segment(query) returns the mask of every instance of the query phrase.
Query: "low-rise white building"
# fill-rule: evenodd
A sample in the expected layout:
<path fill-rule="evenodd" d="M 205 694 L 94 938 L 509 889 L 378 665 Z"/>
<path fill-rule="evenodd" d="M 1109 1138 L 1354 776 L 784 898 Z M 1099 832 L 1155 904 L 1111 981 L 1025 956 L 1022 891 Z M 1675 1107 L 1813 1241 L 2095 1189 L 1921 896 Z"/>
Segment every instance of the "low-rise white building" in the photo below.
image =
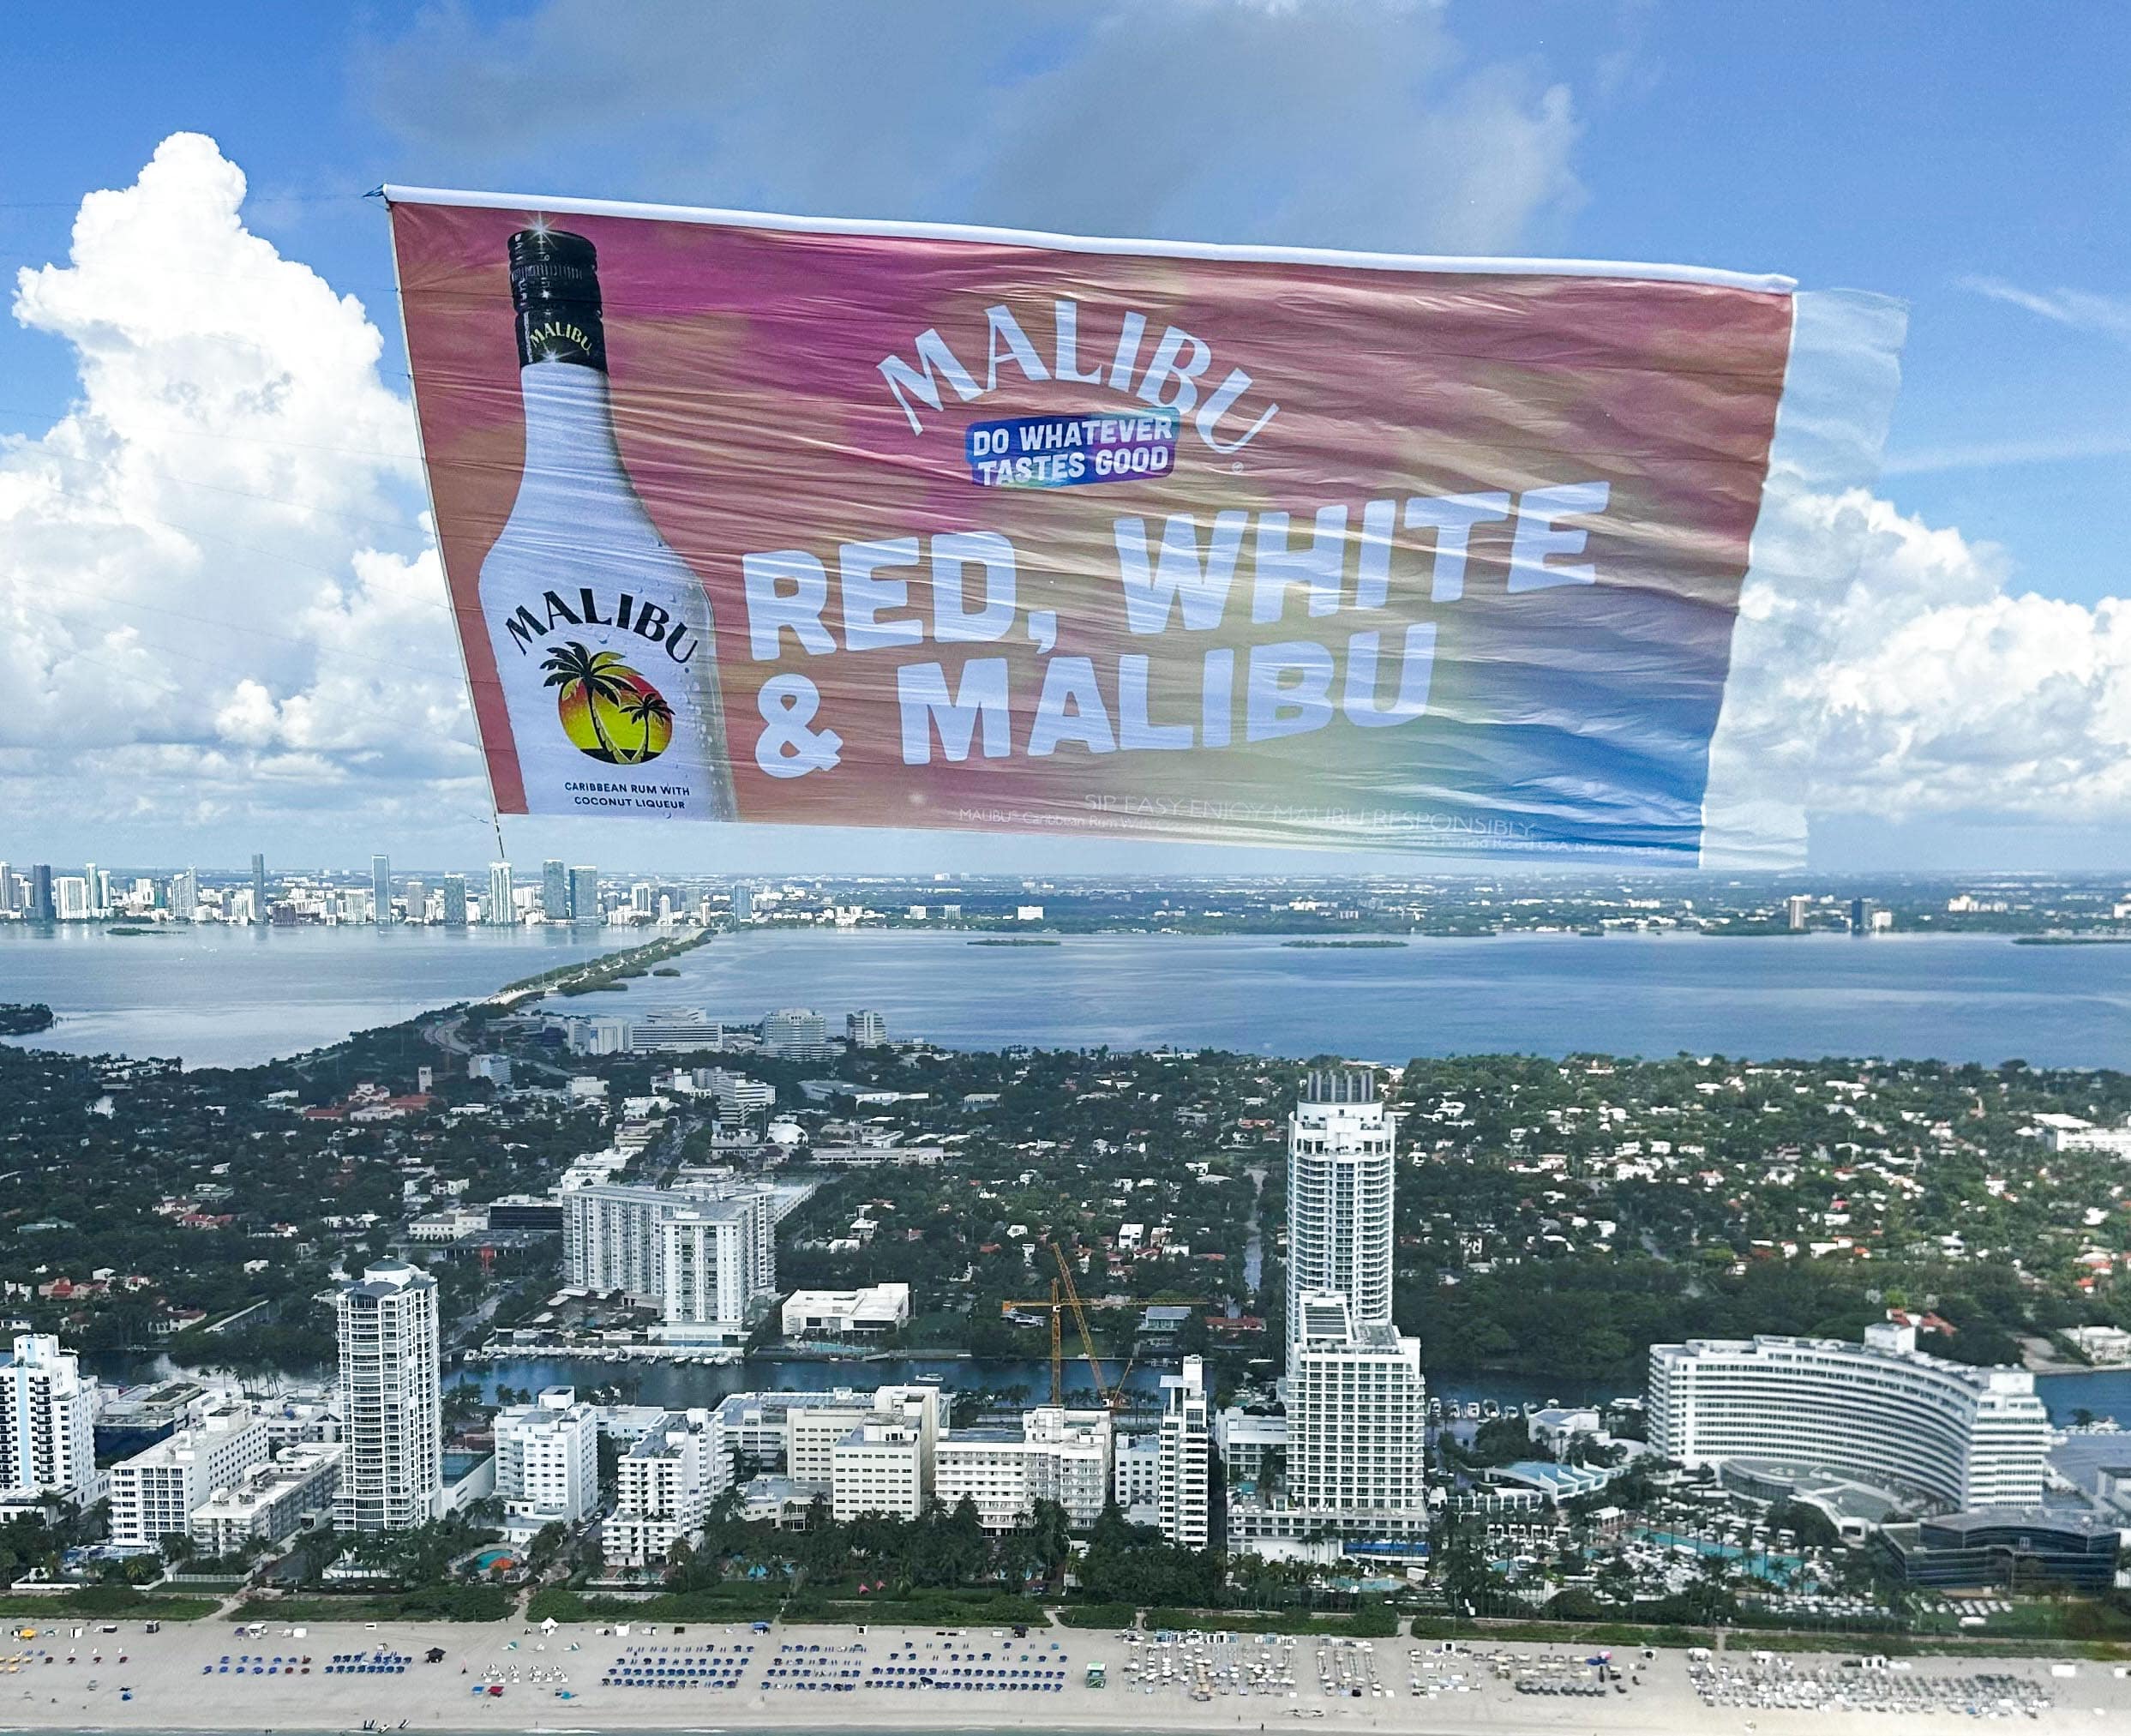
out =
<path fill-rule="evenodd" d="M 197 1421 L 111 1469 L 111 1543 L 114 1548 L 129 1553 L 153 1552 L 166 1535 L 191 1535 L 193 1513 L 217 1491 L 235 1483 L 243 1473 L 266 1459 L 268 1450 L 267 1429 L 249 1406 L 237 1402 L 212 1408 Z"/>
<path fill-rule="evenodd" d="M 876 1337 L 900 1331 L 911 1319 L 911 1287 L 905 1282 L 888 1282 L 849 1291 L 799 1290 L 793 1293 L 783 1304 L 781 1323 L 786 1339 Z"/>
<path fill-rule="evenodd" d="M 598 1505 L 597 1419 L 592 1406 L 578 1401 L 573 1388 L 555 1387 L 543 1391 L 532 1404 L 507 1408 L 495 1418 L 496 1494 L 505 1502 L 506 1536 L 522 1543 L 549 1524 L 573 1525 L 590 1517 Z"/>
<path fill-rule="evenodd" d="M 669 1413 L 633 1442 L 616 1464 L 615 1510 L 602 1522 L 600 1531 L 605 1559 L 616 1566 L 643 1567 L 669 1560 L 677 1541 L 693 1540 L 714 1500 L 731 1484 L 729 1463 L 721 1463 L 710 1412 L 699 1409 Z"/>
<path fill-rule="evenodd" d="M 1216 1421 L 1216 1436 L 1224 1472 L 1230 1484 L 1249 1484 L 1261 1482 L 1273 1467 L 1276 1455 L 1284 1454 L 1288 1441 L 1288 1421 L 1284 1415 L 1263 1415 L 1233 1407 L 1220 1412 Z"/>
<path fill-rule="evenodd" d="M 204 1555 L 219 1558 L 236 1553 L 254 1540 L 276 1545 L 312 1525 L 321 1525 L 328 1519 L 339 1481 L 342 1448 L 335 1443 L 303 1443 L 285 1447 L 276 1458 L 251 1466 L 234 1483 L 219 1489 L 190 1513 L 189 1535 L 196 1548 Z"/>
<path fill-rule="evenodd" d="M 922 1428 L 909 1422 L 868 1421 L 851 1428 L 832 1448 L 830 1494 L 833 1517 L 840 1523 L 869 1515 L 909 1519 L 922 1516 L 930 1493 L 929 1453 Z"/>
<path fill-rule="evenodd" d="M 1161 1484 L 1162 1445 L 1159 1435 L 1150 1433 L 1121 1439 L 1116 1444 L 1114 1462 L 1114 1483 L 1116 1502 L 1124 1516 L 1133 1523 L 1151 1526 L 1160 1523 L 1159 1502 Z"/>
<path fill-rule="evenodd" d="M 943 1393 L 936 1386 L 883 1386 L 868 1397 L 855 1392 L 838 1394 L 839 1403 L 787 1409 L 785 1473 L 797 1484 L 826 1492 L 833 1486 L 833 1451 L 855 1428 L 871 1423 L 906 1424 L 918 1429 L 922 1445 L 927 1491 L 929 1494 L 933 1452 L 945 1421 Z"/>
<path fill-rule="evenodd" d="M 1098 1520 L 1111 1493 L 1114 1422 L 1108 1410 L 1073 1410 L 1041 1407 L 1023 1413 L 1020 1427 L 950 1432 L 939 1439 L 935 1453 L 935 1495 L 942 1505 L 952 1510 L 965 1497 L 973 1503 L 986 1529 L 1001 1532 L 1015 1529 L 1033 1515 L 1039 1502 L 1050 1501 L 1063 1508 L 1074 1529 L 1086 1529 Z"/>

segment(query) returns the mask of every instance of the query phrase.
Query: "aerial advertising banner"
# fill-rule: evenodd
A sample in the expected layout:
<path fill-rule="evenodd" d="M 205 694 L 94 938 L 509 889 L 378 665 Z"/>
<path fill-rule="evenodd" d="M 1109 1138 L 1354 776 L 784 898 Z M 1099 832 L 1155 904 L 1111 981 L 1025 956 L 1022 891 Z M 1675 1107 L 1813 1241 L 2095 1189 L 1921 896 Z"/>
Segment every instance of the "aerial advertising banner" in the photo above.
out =
<path fill-rule="evenodd" d="M 1795 305 L 1788 280 L 1668 267 L 1413 259 L 840 223 L 387 189 L 411 372 L 445 567 L 497 808 L 513 813 L 934 828 L 1694 864 L 1702 850 L 1708 765 L 1792 357 Z"/>

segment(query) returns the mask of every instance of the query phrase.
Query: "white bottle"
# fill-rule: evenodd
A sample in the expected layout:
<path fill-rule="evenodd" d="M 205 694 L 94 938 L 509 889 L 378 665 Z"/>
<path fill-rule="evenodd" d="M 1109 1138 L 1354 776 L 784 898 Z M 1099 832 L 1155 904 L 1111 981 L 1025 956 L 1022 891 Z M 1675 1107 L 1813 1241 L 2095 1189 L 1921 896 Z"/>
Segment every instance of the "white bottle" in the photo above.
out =
<path fill-rule="evenodd" d="M 613 428 L 594 247 L 581 236 L 537 227 L 514 233 L 508 244 L 525 428 L 524 472 L 508 521 L 483 563 L 478 586 L 529 813 L 733 820 L 735 813 L 710 603 L 699 577 L 661 538 L 624 470 Z"/>

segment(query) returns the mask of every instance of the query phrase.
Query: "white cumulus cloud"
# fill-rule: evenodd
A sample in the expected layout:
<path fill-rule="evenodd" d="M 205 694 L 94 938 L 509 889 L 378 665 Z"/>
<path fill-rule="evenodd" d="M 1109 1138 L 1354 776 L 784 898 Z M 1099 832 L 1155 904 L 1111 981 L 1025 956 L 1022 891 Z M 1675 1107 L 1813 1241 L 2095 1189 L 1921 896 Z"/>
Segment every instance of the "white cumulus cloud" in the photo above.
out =
<path fill-rule="evenodd" d="M 169 137 L 129 188 L 91 193 L 81 201 L 67 260 L 19 272 L 12 309 L 20 323 L 70 346 L 80 386 L 69 411 L 40 436 L 0 442 L 0 766 L 13 808 L 51 820 L 124 815 L 182 825 L 208 816 L 248 820 L 267 834 L 279 814 L 339 808 L 363 816 L 479 808 L 479 774 L 437 562 L 421 518 L 411 411 L 380 375 L 382 338 L 361 306 L 243 225 L 244 176 L 201 135 Z"/>
<path fill-rule="evenodd" d="M 1892 819 L 1960 814 L 2080 826 L 2131 820 L 2131 600 L 2111 597 L 2091 607 L 2018 588 L 2005 551 L 1923 521 L 1870 492 L 1798 496 L 1769 528 L 1768 564 L 1782 580 L 1748 588 L 1735 640 L 1734 669 L 1717 772 L 1726 790 L 1809 813 L 1876 814 Z"/>

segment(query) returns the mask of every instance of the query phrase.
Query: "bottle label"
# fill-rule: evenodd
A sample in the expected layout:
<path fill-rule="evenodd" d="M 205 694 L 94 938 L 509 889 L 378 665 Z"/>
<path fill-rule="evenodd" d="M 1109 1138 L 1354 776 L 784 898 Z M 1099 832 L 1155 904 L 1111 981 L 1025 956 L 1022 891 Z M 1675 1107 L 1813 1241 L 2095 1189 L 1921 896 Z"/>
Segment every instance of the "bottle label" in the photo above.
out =
<path fill-rule="evenodd" d="M 597 309 L 574 309 L 564 305 L 525 310 L 516 316 L 520 367 L 539 361 L 561 362 L 605 370 L 606 363 L 603 321 Z"/>
<path fill-rule="evenodd" d="M 622 592 L 604 595 L 591 587 L 545 590 L 534 603 L 522 603 L 501 618 L 507 643 L 516 650 L 521 666 L 537 676 L 554 712 L 543 732 L 557 732 L 580 753 L 603 764 L 641 766 L 658 759 L 675 738 L 676 706 L 692 704 L 693 664 L 702 643 L 699 632 L 663 604 Z"/>

